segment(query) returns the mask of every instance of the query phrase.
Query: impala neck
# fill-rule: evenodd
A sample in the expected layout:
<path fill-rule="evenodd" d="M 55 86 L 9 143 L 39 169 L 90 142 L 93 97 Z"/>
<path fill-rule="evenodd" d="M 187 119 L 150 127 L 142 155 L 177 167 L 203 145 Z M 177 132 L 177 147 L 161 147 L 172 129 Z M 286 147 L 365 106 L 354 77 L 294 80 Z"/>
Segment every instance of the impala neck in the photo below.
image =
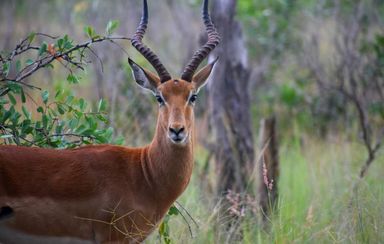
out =
<path fill-rule="evenodd" d="M 192 172 L 194 162 L 193 155 L 193 127 L 194 127 L 192 122 L 192 130 L 188 139 L 189 141 L 187 145 L 182 146 L 173 144 L 167 137 L 166 133 L 162 127 L 157 123 L 156 131 L 152 143 L 147 147 L 146 160 L 149 182 L 159 195 L 159 197 L 172 202 L 184 191 L 190 179 Z"/>

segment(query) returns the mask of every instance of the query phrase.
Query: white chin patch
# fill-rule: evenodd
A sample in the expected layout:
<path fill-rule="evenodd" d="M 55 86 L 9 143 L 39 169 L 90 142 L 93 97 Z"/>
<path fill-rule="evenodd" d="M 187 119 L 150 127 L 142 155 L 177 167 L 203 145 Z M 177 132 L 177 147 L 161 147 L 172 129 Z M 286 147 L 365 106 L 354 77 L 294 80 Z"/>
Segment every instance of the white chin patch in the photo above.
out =
<path fill-rule="evenodd" d="M 188 135 L 186 136 L 181 140 L 179 141 L 173 140 L 169 135 L 168 138 L 172 143 L 172 144 L 177 145 L 183 146 L 187 144 L 188 140 Z"/>

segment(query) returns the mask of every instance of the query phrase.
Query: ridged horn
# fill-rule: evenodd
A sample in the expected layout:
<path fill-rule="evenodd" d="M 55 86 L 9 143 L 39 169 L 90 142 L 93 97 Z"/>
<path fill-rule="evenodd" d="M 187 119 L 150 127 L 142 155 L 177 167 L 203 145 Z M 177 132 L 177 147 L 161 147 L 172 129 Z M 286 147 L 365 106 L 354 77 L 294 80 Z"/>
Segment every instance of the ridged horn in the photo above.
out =
<path fill-rule="evenodd" d="M 208 12 L 208 0 L 204 0 L 202 13 L 202 17 L 205 25 L 208 36 L 208 40 L 206 44 L 202 46 L 199 50 L 195 52 L 191 60 L 187 65 L 184 70 L 181 77 L 182 79 L 190 82 L 199 65 L 220 42 L 220 37 L 212 21 Z"/>
<path fill-rule="evenodd" d="M 155 53 L 149 48 L 144 44 L 142 42 L 143 37 L 146 31 L 148 22 L 148 7 L 147 0 L 143 0 L 143 10 L 141 20 L 139 25 L 137 28 L 136 32 L 131 40 L 131 44 L 149 61 L 154 68 L 158 74 L 162 83 L 166 81 L 171 79 L 170 75 Z"/>

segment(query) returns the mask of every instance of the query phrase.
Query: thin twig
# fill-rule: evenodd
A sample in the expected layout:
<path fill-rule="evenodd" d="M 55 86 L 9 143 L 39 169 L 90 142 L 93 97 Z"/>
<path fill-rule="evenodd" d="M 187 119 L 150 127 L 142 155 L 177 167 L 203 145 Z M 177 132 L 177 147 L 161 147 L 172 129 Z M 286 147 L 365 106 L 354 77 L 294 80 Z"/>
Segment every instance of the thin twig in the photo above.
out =
<path fill-rule="evenodd" d="M 92 54 L 96 57 L 100 64 L 101 70 L 103 74 L 104 72 L 104 67 L 103 63 L 101 59 L 94 50 L 90 47 L 88 47 L 88 48 Z"/>

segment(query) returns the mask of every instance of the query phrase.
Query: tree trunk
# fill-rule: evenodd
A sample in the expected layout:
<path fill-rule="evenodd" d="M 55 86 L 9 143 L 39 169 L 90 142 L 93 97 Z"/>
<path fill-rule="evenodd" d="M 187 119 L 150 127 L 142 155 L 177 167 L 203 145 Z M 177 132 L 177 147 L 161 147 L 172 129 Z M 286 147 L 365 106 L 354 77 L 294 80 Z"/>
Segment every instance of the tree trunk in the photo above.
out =
<path fill-rule="evenodd" d="M 248 174 L 251 170 L 254 158 L 254 144 L 251 124 L 249 90 L 249 71 L 247 67 L 247 53 L 241 27 L 238 21 L 234 19 L 237 0 L 215 0 L 212 13 L 212 17 L 221 36 L 221 43 L 213 53 L 212 58 L 219 56 L 219 60 L 211 76 L 211 80 L 209 84 L 211 125 L 214 134 L 215 146 L 214 156 L 218 172 L 217 193 L 219 197 L 227 196 L 228 191 L 238 193 L 242 193 L 246 191 Z"/>
<path fill-rule="evenodd" d="M 260 131 L 260 145 L 262 156 L 260 162 L 260 177 L 261 181 L 259 187 L 259 202 L 262 212 L 262 217 L 264 224 L 267 219 L 268 215 L 275 209 L 277 203 L 278 191 L 277 186 L 277 182 L 279 175 L 278 145 L 276 133 L 276 120 L 274 116 L 270 118 L 261 120 Z"/>
<path fill-rule="evenodd" d="M 211 55 L 211 59 L 219 56 L 219 60 L 214 70 L 209 83 L 210 121 L 214 139 L 214 157 L 217 175 L 216 194 L 221 201 L 215 233 L 215 243 L 236 243 L 242 240 L 242 230 L 241 226 L 244 208 L 243 195 L 247 190 L 249 173 L 253 167 L 254 153 L 254 145 L 251 122 L 249 84 L 250 71 L 247 66 L 247 53 L 240 23 L 234 19 L 237 0 L 213 0 L 212 18 L 221 36 L 220 44 Z"/>

